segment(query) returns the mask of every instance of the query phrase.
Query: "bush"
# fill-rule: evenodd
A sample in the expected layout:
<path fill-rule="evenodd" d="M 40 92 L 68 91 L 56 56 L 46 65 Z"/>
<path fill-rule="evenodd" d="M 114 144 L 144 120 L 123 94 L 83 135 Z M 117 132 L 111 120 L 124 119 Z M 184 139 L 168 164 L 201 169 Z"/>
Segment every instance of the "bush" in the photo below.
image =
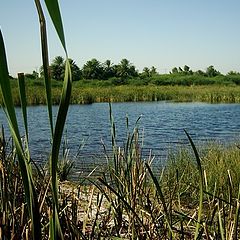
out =
<path fill-rule="evenodd" d="M 110 79 L 112 84 L 115 85 L 124 85 L 128 84 L 128 80 L 125 78 L 120 78 L 114 77 Z"/>
<path fill-rule="evenodd" d="M 225 77 L 227 81 L 231 82 L 237 85 L 240 85 L 240 75 L 228 75 Z"/>

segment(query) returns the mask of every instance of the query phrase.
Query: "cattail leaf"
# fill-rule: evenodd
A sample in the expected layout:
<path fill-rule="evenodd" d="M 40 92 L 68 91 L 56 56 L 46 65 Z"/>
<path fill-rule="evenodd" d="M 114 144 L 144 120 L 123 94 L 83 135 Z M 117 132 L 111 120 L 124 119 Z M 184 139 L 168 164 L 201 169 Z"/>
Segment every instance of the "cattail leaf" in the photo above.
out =
<path fill-rule="evenodd" d="M 24 151 L 21 140 L 14 107 L 12 98 L 12 94 L 10 84 L 10 80 L 8 74 L 8 69 L 5 48 L 1 30 L 0 31 L 0 85 L 2 93 L 4 105 L 5 109 L 4 110 L 7 117 L 8 122 L 11 134 L 15 145 L 19 163 L 21 173 L 24 187 L 25 195 L 26 200 L 30 217 L 32 221 L 32 233 L 33 239 L 41 239 L 41 228 L 39 212 L 37 196 L 32 177 L 31 164 L 30 166 L 25 156 Z M 24 97 L 24 93 L 22 93 L 22 97 Z M 27 100 L 25 99 L 23 102 Z"/>
<path fill-rule="evenodd" d="M 60 10 L 59 5 L 57 0 L 45 0 L 45 3 L 47 7 L 48 11 L 54 25 L 57 32 L 59 38 L 66 53 L 67 53 L 67 50 L 65 40 L 63 25 Z"/>
<path fill-rule="evenodd" d="M 184 130 L 185 134 L 186 134 L 189 141 L 193 150 L 196 160 L 199 173 L 200 177 L 199 186 L 200 195 L 199 200 L 198 219 L 196 226 L 195 235 L 194 239 L 198 239 L 199 232 L 201 221 L 202 212 L 203 202 L 203 191 L 204 179 L 203 174 L 200 157 L 197 150 L 195 145 L 192 139 L 189 134 L 188 134 L 186 130 Z"/>
<path fill-rule="evenodd" d="M 50 73 L 49 61 L 48 52 L 47 29 L 46 31 L 46 22 L 40 0 L 35 0 L 35 3 L 37 10 L 39 18 L 40 28 L 41 38 L 42 58 L 43 66 L 44 78 L 45 90 L 47 103 L 49 122 L 50 124 L 51 134 L 53 137 L 53 130 L 54 132 L 53 125 L 52 106 L 52 88 L 51 90 L 52 83 Z"/>

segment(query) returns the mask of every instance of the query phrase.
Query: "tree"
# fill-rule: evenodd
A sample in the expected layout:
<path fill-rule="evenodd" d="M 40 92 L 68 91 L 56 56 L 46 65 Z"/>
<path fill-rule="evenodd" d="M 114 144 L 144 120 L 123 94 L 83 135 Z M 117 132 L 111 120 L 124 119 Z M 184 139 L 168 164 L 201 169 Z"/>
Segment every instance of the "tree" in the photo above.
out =
<path fill-rule="evenodd" d="M 97 59 L 93 58 L 92 60 L 87 61 L 84 65 L 82 69 L 82 74 L 83 78 L 88 79 L 102 79 L 103 75 L 103 68 L 101 64 Z"/>
<path fill-rule="evenodd" d="M 111 62 L 111 60 L 106 60 L 103 65 L 103 77 L 104 79 L 108 79 L 114 77 L 116 73 L 116 66 L 112 64 L 114 63 Z"/>
<path fill-rule="evenodd" d="M 75 81 L 80 80 L 82 75 L 80 68 L 78 67 L 74 60 L 70 59 L 69 60 L 69 61 L 72 73 L 72 80 Z"/>
<path fill-rule="evenodd" d="M 153 65 L 150 70 L 148 67 L 144 67 L 143 70 L 142 74 L 140 74 L 144 77 L 151 77 L 157 74 L 157 70 Z"/>
<path fill-rule="evenodd" d="M 191 75 L 194 73 L 192 72 L 194 71 L 190 70 L 190 67 L 186 65 L 184 65 L 183 71 L 184 69 L 184 74 Z"/>
<path fill-rule="evenodd" d="M 156 67 L 152 66 L 150 72 L 150 76 L 156 75 L 157 74 L 157 70 Z"/>
<path fill-rule="evenodd" d="M 145 77 L 150 77 L 151 76 L 150 73 L 150 69 L 148 67 L 144 67 L 142 72 L 142 76 Z"/>
<path fill-rule="evenodd" d="M 208 67 L 206 71 L 206 75 L 209 77 L 214 77 L 221 74 L 219 73 L 221 72 L 217 71 L 212 65 Z"/>
<path fill-rule="evenodd" d="M 58 80 L 63 80 L 64 78 L 65 65 L 64 58 L 60 56 L 56 56 L 53 60 L 50 66 L 51 76 L 53 79 Z"/>
<path fill-rule="evenodd" d="M 205 74 L 202 70 L 198 70 L 194 73 L 197 75 L 201 76 L 205 76 Z"/>
<path fill-rule="evenodd" d="M 122 59 L 120 63 L 121 64 L 118 64 L 116 68 L 117 68 L 117 72 L 116 73 L 118 77 L 125 78 L 134 77 L 138 75 L 137 70 L 136 72 L 135 66 L 131 64 L 129 60 L 125 59 Z"/>
<path fill-rule="evenodd" d="M 29 79 L 36 79 L 40 76 L 39 75 L 36 71 L 33 71 L 32 74 L 28 73 L 25 74 L 25 77 Z"/>
<path fill-rule="evenodd" d="M 188 73 L 190 69 L 190 67 L 186 65 L 185 64 L 184 68 L 183 68 L 185 73 Z"/>
<path fill-rule="evenodd" d="M 171 73 L 173 74 L 177 74 L 178 72 L 178 71 L 177 67 L 175 67 L 173 68 Z"/>
<path fill-rule="evenodd" d="M 65 68 L 65 63 L 66 63 L 63 57 L 59 56 L 56 56 L 52 61 L 51 65 L 50 66 L 51 77 L 56 80 L 64 80 Z M 75 81 L 80 79 L 81 77 L 81 71 L 73 59 L 69 58 L 70 67 L 71 67 L 72 76 L 72 80 Z M 40 77 L 44 77 L 43 66 L 41 66 L 39 70 L 40 72 Z"/>
<path fill-rule="evenodd" d="M 228 75 L 232 75 L 230 76 L 235 75 L 240 75 L 240 73 L 235 71 L 230 71 L 226 74 Z"/>
<path fill-rule="evenodd" d="M 43 66 L 44 65 L 40 66 L 39 71 L 40 78 L 44 78 L 44 71 Z"/>

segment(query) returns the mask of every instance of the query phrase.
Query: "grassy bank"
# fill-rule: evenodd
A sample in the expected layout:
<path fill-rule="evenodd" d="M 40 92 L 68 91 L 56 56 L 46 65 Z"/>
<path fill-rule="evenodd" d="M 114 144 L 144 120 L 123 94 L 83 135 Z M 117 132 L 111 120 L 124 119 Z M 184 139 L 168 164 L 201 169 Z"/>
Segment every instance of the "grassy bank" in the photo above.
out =
<path fill-rule="evenodd" d="M 141 101 L 154 101 L 169 100 L 179 102 L 191 102 L 196 101 L 200 102 L 221 103 L 240 103 L 240 86 L 234 85 L 218 85 L 184 86 L 158 86 L 154 85 L 140 86 L 131 85 L 111 86 L 104 86 L 104 82 L 99 81 L 91 85 L 89 83 L 79 82 L 73 82 L 73 85 L 71 101 L 72 104 L 82 104 L 98 102 L 126 102 L 130 101 L 134 102 Z M 32 82 L 34 81 L 27 81 L 27 100 L 30 105 L 46 104 L 45 89 L 42 81 Z M 60 100 L 60 96 L 62 83 L 57 81 L 53 81 L 52 94 L 53 104 L 58 104 Z M 14 105 L 20 105 L 20 100 L 17 85 L 13 80 L 12 85 Z"/>

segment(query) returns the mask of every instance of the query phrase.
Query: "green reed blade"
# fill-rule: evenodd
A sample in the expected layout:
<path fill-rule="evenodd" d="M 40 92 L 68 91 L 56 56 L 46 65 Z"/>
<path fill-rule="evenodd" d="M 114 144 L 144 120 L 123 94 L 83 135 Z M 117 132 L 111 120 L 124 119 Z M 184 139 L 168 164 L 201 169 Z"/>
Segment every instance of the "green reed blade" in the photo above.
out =
<path fill-rule="evenodd" d="M 12 97 L 12 95 L 8 73 L 8 68 L 5 50 L 2 34 L 0 29 L 0 83 L 3 99 L 6 114 L 9 126 L 17 152 L 20 169 L 24 186 L 25 196 L 27 203 L 29 214 L 32 221 L 32 231 L 33 239 L 41 239 L 41 227 L 39 213 L 38 202 L 36 193 L 31 173 L 31 167 L 26 160 L 21 140 L 18 126 L 14 107 Z"/>
<path fill-rule="evenodd" d="M 71 73 L 70 65 L 68 61 L 66 61 L 65 76 L 62 94 L 58 113 L 56 123 L 53 139 L 52 150 L 51 160 L 50 164 L 51 170 L 51 174 L 53 182 L 53 188 L 55 196 L 55 201 L 57 201 L 57 167 L 59 151 L 61 143 L 62 136 L 64 128 L 67 115 L 68 109 L 70 103 L 71 89 L 72 86 Z"/>
<path fill-rule="evenodd" d="M 29 141 L 28 136 L 28 129 L 27 112 L 27 100 L 25 86 L 25 78 L 23 73 L 18 73 L 18 80 L 19 92 L 21 105 L 21 109 L 23 118 L 24 126 L 25 130 L 26 140 L 27 153 L 28 161 L 30 160 L 30 155 L 28 145 Z"/>
<path fill-rule="evenodd" d="M 63 132 L 67 115 L 68 109 L 70 102 L 71 93 L 72 85 L 72 80 L 71 69 L 69 61 L 67 56 L 67 52 L 64 33 L 59 5 L 57 0 L 45 0 L 45 3 L 54 26 L 66 54 L 65 69 L 65 74 L 60 103 L 58 112 L 53 136 L 52 149 L 50 159 L 50 169 L 52 180 L 52 187 L 54 204 L 53 213 L 53 221 L 54 229 L 55 233 L 58 238 L 62 238 L 61 227 L 59 223 L 58 212 L 58 194 L 57 175 L 57 171 L 58 159 L 61 142 Z"/>
<path fill-rule="evenodd" d="M 6 56 L 3 38 L 1 30 L 0 31 L 0 76 L 0 80 L 2 93 L 4 106 L 6 110 L 6 113 L 8 117 L 11 121 L 11 124 L 16 132 L 16 135 L 19 140 L 20 140 L 20 136 L 16 117 L 14 108 L 12 95 L 9 77 L 8 74 L 8 70 Z"/>
<path fill-rule="evenodd" d="M 25 131 L 27 140 L 28 138 L 28 132 L 27 115 L 27 108 L 26 110 L 27 104 L 27 100 L 25 88 L 25 80 L 24 73 L 18 73 L 18 82 L 20 98 L 21 104 L 22 112 L 24 123 Z"/>
<path fill-rule="evenodd" d="M 55 240 L 56 239 L 55 234 L 55 230 L 54 232 L 55 227 L 54 229 L 54 223 L 52 215 L 50 215 L 49 220 L 49 240 Z"/>
<path fill-rule="evenodd" d="M 195 145 L 192 140 L 190 136 L 184 128 L 184 131 L 187 136 L 192 148 L 193 149 L 196 160 L 199 173 L 200 177 L 199 189 L 200 191 L 199 205 L 198 216 L 198 220 L 196 226 L 195 236 L 194 239 L 197 239 L 198 237 L 200 225 L 202 212 L 203 200 L 203 190 L 204 180 L 202 168 L 201 163 L 200 157 L 197 150 Z"/>
<path fill-rule="evenodd" d="M 46 5 L 51 18 L 56 30 L 63 47 L 66 53 L 67 53 L 67 50 L 65 40 L 64 32 L 61 15 L 59 5 L 57 0 L 45 0 L 45 3 Z"/>
<path fill-rule="evenodd" d="M 111 144 L 113 153 L 114 167 L 115 171 L 118 172 L 118 160 L 117 153 L 116 136 L 116 129 L 114 120 L 113 116 L 111 103 L 109 101 L 109 113 L 111 128 L 111 136 L 112 146 Z"/>
<path fill-rule="evenodd" d="M 44 76 L 45 90 L 47 102 L 48 114 L 50 124 L 51 134 L 53 137 L 53 125 L 52 106 L 52 94 L 51 85 L 52 87 L 50 72 L 49 64 L 48 49 L 47 34 L 46 27 L 46 23 L 40 0 L 35 0 L 35 3 L 38 13 L 40 25 L 41 39 L 42 53 L 42 57 Z"/>

